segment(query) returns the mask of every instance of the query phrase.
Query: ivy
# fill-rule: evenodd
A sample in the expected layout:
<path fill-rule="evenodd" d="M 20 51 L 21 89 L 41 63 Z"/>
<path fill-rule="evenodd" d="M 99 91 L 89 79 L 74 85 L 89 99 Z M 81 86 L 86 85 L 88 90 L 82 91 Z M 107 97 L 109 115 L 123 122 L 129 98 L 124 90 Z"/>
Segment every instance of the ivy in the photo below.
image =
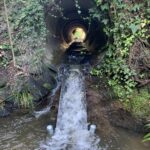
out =
<path fill-rule="evenodd" d="M 49 1 L 45 1 L 43 2 L 40 0 L 29 0 L 23 1 L 25 0 L 20 0 L 12 1 L 14 0 L 9 0 L 8 5 L 7 3 L 9 10 L 9 19 L 11 26 L 13 34 L 13 40 L 15 52 L 16 56 L 23 57 L 28 57 L 28 60 L 23 60 L 23 62 L 22 63 L 18 62 L 16 63 L 20 63 L 18 65 L 22 67 L 23 63 L 24 64 L 32 65 L 33 61 L 31 64 L 32 58 L 31 56 L 37 55 L 36 54 L 39 50 L 41 53 L 41 49 L 43 49 L 43 53 L 42 51 L 43 55 L 45 50 L 46 31 L 47 33 L 44 17 L 44 9 L 43 11 L 44 5 Z M 39 58 L 39 62 L 41 61 L 40 57 L 37 58 Z"/>
<path fill-rule="evenodd" d="M 136 40 L 137 39 L 148 39 L 148 36 L 145 34 L 149 31 L 147 27 L 150 22 L 148 20 L 148 8 L 149 10 L 148 3 L 150 3 L 146 0 L 146 1 L 139 4 L 137 3 L 126 2 L 122 0 L 103 1 L 95 0 L 96 5 L 98 8 L 99 12 L 95 11 L 91 12 L 91 13 L 95 19 L 96 16 L 105 26 L 104 30 L 105 32 L 108 36 L 109 37 L 107 46 L 106 50 L 106 54 L 103 63 L 100 67 L 94 68 L 92 72 L 93 75 L 104 76 L 108 77 L 108 83 L 114 90 L 117 95 L 121 98 L 125 97 L 129 97 L 136 85 L 137 84 L 134 79 L 134 76 L 136 76 L 136 71 L 130 67 L 129 63 L 128 63 L 130 55 L 130 51 Z M 106 15 L 101 16 L 103 15 L 101 14 L 109 14 L 108 16 Z"/>
<path fill-rule="evenodd" d="M 46 47 L 46 40 L 47 32 L 44 15 L 44 5 L 48 3 L 50 1 L 48 0 L 43 1 L 41 0 L 7 0 L 6 3 L 8 9 L 8 13 L 7 15 L 10 26 L 12 39 L 13 47 L 15 54 L 16 61 L 17 67 L 20 71 L 21 73 L 16 75 L 12 80 L 16 81 L 11 83 L 10 84 L 11 93 L 14 97 L 14 98 L 18 104 L 22 107 L 33 107 L 33 97 L 30 92 L 30 90 L 26 87 L 24 83 L 25 83 L 24 80 L 28 80 L 30 72 L 39 74 L 40 73 L 41 73 L 43 65 L 45 65 L 43 61 L 44 59 Z M 4 55 L 4 56 L 0 57 L 0 60 L 2 60 L 2 65 L 5 66 L 10 62 L 9 57 L 8 58 Z M 10 48 L 11 47 L 5 44 L 1 45 L 0 44 L 0 48 L 4 51 L 8 51 L 9 53 Z M 24 87 L 23 90 L 20 88 Z M 19 78 L 22 77 L 21 79 Z"/>

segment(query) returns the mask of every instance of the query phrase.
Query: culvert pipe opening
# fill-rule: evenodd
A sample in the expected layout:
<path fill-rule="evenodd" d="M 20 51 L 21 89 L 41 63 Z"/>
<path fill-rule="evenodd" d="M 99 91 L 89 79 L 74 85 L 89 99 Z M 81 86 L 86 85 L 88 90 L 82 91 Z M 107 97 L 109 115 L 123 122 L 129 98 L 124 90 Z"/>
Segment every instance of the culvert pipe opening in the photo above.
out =
<path fill-rule="evenodd" d="M 90 16 L 90 12 L 89 10 L 95 7 L 95 5 L 92 0 L 86 0 L 86 4 L 84 0 L 78 0 L 78 5 L 81 8 L 77 8 L 77 5 L 76 0 L 54 0 L 53 2 L 49 2 L 49 3 L 45 8 L 45 14 L 47 29 L 48 29 L 50 34 L 48 35 L 47 42 L 49 47 L 57 56 L 58 58 L 58 54 L 64 53 L 71 43 L 76 42 L 84 42 L 86 46 L 87 50 L 91 51 L 92 52 L 99 51 L 106 45 L 107 41 L 107 37 L 103 30 L 104 26 L 102 22 L 96 19 L 91 19 Z"/>

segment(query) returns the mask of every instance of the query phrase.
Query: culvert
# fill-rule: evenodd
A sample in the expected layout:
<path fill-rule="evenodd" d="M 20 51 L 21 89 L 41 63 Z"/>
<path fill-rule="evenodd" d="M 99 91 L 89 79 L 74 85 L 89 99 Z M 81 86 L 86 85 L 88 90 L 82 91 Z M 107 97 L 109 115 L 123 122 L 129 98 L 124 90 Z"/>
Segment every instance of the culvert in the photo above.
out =
<path fill-rule="evenodd" d="M 76 36 L 75 34 L 77 30 L 79 31 L 80 29 L 82 36 L 81 42 L 85 43 L 88 50 L 93 53 L 99 51 L 106 45 L 107 39 L 106 35 L 103 30 L 104 24 L 99 21 L 95 19 L 90 20 L 90 24 L 88 19 L 90 16 L 89 12 L 91 8 L 95 7 L 95 3 L 91 0 L 86 0 L 86 2 L 82 0 L 55 0 L 46 5 L 45 8 L 45 16 L 47 28 L 49 31 L 47 42 L 49 47 L 53 52 L 54 58 L 57 54 L 56 58 L 61 60 L 60 56 L 64 53 Z"/>

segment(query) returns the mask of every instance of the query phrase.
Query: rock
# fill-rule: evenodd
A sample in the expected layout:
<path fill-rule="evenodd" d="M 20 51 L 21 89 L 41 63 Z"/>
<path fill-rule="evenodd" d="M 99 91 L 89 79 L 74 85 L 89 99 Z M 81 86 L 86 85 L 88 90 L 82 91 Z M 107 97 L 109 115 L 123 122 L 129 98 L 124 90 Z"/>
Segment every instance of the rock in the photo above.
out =
<path fill-rule="evenodd" d="M 32 72 L 29 77 L 24 77 L 18 76 L 18 84 L 15 86 L 17 87 L 16 92 L 18 93 L 22 93 L 27 92 L 29 93 L 31 97 L 33 102 L 38 103 L 45 100 L 47 97 L 51 92 L 54 87 L 56 87 L 57 83 L 55 78 L 56 74 L 56 71 L 52 71 L 51 69 L 44 67 L 41 72 L 38 73 L 34 73 Z"/>
<path fill-rule="evenodd" d="M 6 86 L 7 82 L 7 73 L 5 69 L 1 67 L 0 68 L 0 88 L 2 88 Z"/>
<path fill-rule="evenodd" d="M 55 76 L 53 75 L 57 75 L 53 73 L 55 72 L 51 72 L 51 70 L 44 68 L 41 74 L 40 74 L 35 77 L 31 76 L 28 83 L 30 87 L 29 88 L 31 93 L 34 98 L 34 101 L 37 102 L 42 99 L 46 96 L 48 96 L 48 94 L 50 94 L 52 89 L 55 87 L 56 87 L 56 83 Z"/>
<path fill-rule="evenodd" d="M 42 83 L 38 80 L 33 79 L 35 78 L 30 77 L 27 84 L 28 84 L 27 87 L 30 92 L 31 96 L 32 95 L 34 103 L 35 102 L 41 101 L 39 100 L 43 98 L 47 95 L 48 95 L 49 92 L 50 94 L 50 91 L 44 87 L 43 87 Z"/>
<path fill-rule="evenodd" d="M 7 109 L 3 108 L 0 107 L 0 117 L 8 117 L 6 116 L 10 115 L 10 113 Z"/>
<path fill-rule="evenodd" d="M 7 88 L 5 86 L 4 88 L 0 88 L 0 99 L 3 99 L 3 101 L 6 97 L 6 92 Z"/>
<path fill-rule="evenodd" d="M 4 88 L 0 88 L 0 117 L 6 117 L 7 116 L 13 111 L 14 107 L 14 100 L 11 93 L 9 88 L 6 86 Z"/>
<path fill-rule="evenodd" d="M 6 86 L 7 82 L 7 78 L 5 77 L 1 78 L 0 79 L 0 88 L 2 88 Z"/>

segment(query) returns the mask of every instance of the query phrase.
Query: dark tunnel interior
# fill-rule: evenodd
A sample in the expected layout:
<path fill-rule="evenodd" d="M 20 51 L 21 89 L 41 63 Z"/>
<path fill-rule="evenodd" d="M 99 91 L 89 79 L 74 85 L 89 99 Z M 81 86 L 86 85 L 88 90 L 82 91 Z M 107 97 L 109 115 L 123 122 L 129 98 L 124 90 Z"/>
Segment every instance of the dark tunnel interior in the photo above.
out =
<path fill-rule="evenodd" d="M 76 3 L 76 0 L 54 0 L 54 1 L 45 6 L 45 13 L 46 25 L 49 32 L 47 40 L 48 47 L 52 50 L 54 55 L 59 53 L 60 55 L 66 51 L 70 45 L 72 43 L 77 39 L 85 45 L 87 51 L 90 51 L 91 53 L 100 52 L 107 42 L 107 37 L 103 30 L 104 25 L 99 21 L 95 19 L 89 20 L 90 19 L 86 19 L 90 17 L 89 10 L 95 6 L 94 1 L 92 0 L 86 0 L 86 2 L 82 0 L 78 0 Z M 74 34 L 78 31 L 81 35 L 79 40 L 76 36 L 78 36 Z"/>

